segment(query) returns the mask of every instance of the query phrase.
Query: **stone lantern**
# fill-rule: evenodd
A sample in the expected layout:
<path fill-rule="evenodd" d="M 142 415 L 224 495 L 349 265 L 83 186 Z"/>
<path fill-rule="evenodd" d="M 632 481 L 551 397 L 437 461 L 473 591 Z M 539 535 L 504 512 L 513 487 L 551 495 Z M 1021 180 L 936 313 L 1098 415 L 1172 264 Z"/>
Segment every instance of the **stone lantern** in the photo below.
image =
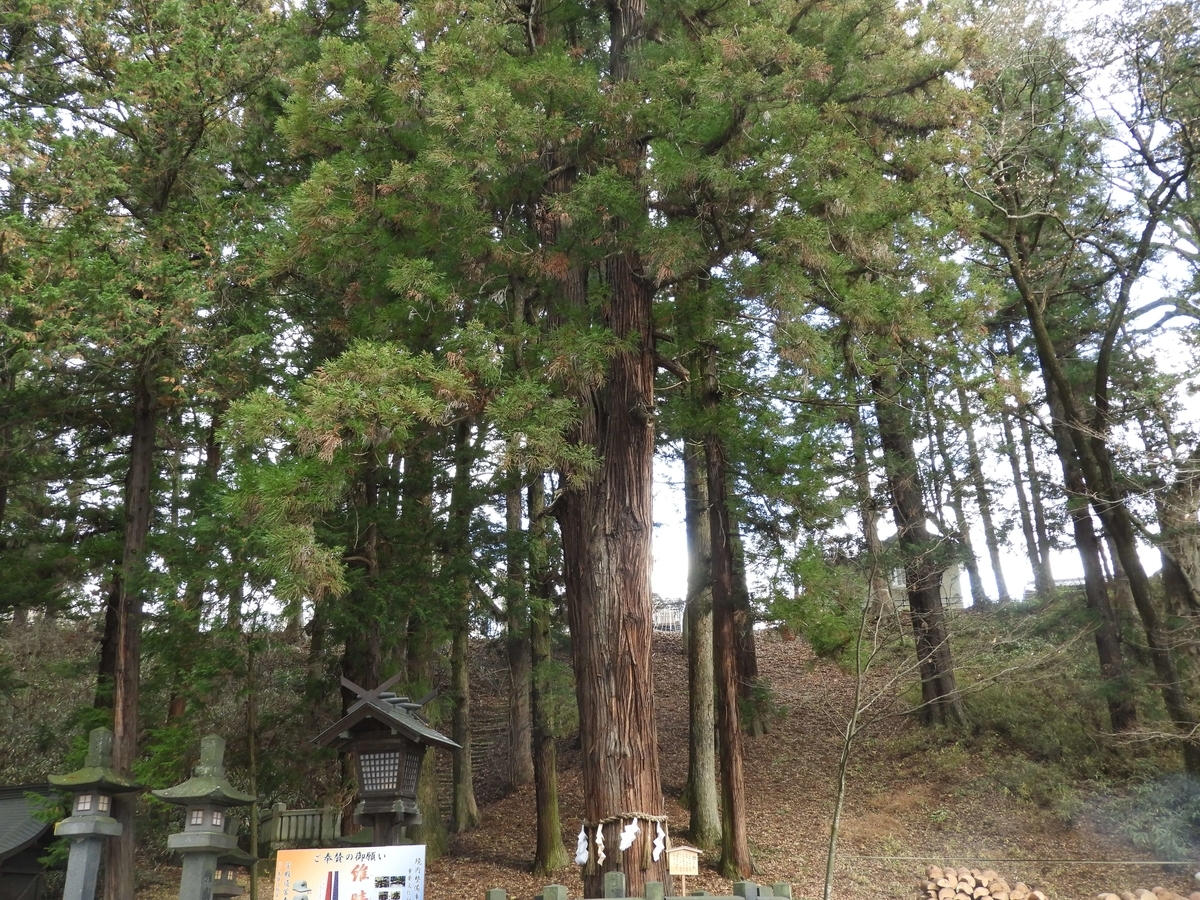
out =
<path fill-rule="evenodd" d="M 414 713 L 423 705 L 386 691 L 402 677 L 398 674 L 369 692 L 346 678 L 341 679 L 342 686 L 356 693 L 359 699 L 349 707 L 345 716 L 312 740 L 320 746 L 331 746 L 353 754 L 360 801 L 356 809 L 356 820 L 374 827 L 374 844 L 384 846 L 399 843 L 399 828 L 422 822 L 416 796 L 423 755 L 430 746 L 459 750 L 459 745 L 429 726 Z"/>
<path fill-rule="evenodd" d="M 233 788 L 225 777 L 223 763 L 225 743 L 218 735 L 208 735 L 201 740 L 201 758 L 191 779 L 175 787 L 152 791 L 153 796 L 167 803 L 184 806 L 184 831 L 168 836 L 168 848 L 180 852 L 184 858 L 179 900 L 212 900 L 218 859 L 237 849 L 235 836 L 227 832 L 227 808 L 250 805 L 256 798 Z"/>
<path fill-rule="evenodd" d="M 258 858 L 238 848 L 234 849 L 218 857 L 216 870 L 214 876 L 212 894 L 213 898 L 228 898 L 241 896 L 245 891 L 237 884 L 237 877 L 239 870 L 249 869 Z"/>
<path fill-rule="evenodd" d="M 66 775 L 50 775 L 49 783 L 72 794 L 71 815 L 56 825 L 55 834 L 71 839 L 64 895 L 64 900 L 91 900 L 95 895 L 98 870 L 105 840 L 122 833 L 122 826 L 111 814 L 113 794 L 139 791 L 143 788 L 132 780 L 117 773 L 111 766 L 112 732 L 106 728 L 95 728 L 89 734 L 89 746 L 84 768 Z"/>

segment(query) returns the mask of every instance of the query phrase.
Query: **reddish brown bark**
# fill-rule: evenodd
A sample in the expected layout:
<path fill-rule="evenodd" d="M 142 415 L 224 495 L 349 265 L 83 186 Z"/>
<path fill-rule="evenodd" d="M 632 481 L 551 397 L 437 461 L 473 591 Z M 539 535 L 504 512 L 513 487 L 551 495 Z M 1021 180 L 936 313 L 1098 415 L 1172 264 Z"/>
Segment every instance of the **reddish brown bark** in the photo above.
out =
<path fill-rule="evenodd" d="M 556 746 L 550 723 L 544 688 L 551 663 L 551 613 L 554 603 L 553 576 L 550 568 L 546 529 L 544 476 L 539 475 L 528 489 L 529 528 L 530 644 L 532 670 L 531 701 L 534 778 L 537 811 L 536 844 L 533 872 L 538 875 L 549 875 L 567 865 L 569 860 L 563 841 L 557 787 Z"/>
<path fill-rule="evenodd" d="M 716 714 L 721 780 L 722 853 L 719 869 L 724 877 L 747 878 L 752 871 L 746 826 L 746 806 L 743 773 L 743 739 L 739 707 L 738 672 L 738 635 L 734 591 L 734 553 L 727 494 L 727 464 L 724 449 L 718 436 L 711 432 L 705 437 L 705 455 L 710 515 L 714 663 L 713 667 L 717 701 Z M 711 409 L 719 400 L 715 361 L 711 352 L 706 371 L 705 404 Z"/>
<path fill-rule="evenodd" d="M 636 348 L 616 354 L 604 384 L 583 389 L 575 440 L 594 449 L 602 464 L 588 486 L 564 493 L 555 508 L 562 537 L 567 607 L 571 633 L 583 759 L 584 817 L 591 824 L 609 817 L 662 813 L 651 661 L 652 611 L 650 586 L 652 517 L 651 510 L 654 363 L 651 320 L 652 289 L 637 276 L 638 262 L 631 254 L 611 258 L 606 272 L 610 293 L 604 323 L 620 339 L 634 338 Z M 653 839 L 651 828 L 644 828 L 626 853 L 610 852 L 603 864 L 585 870 L 584 887 L 587 896 L 602 896 L 604 871 L 625 871 L 629 896 L 641 895 L 645 881 L 667 882 L 666 858 L 645 865 L 643 842 Z M 605 847 L 617 848 L 621 823 L 605 826 Z"/>
<path fill-rule="evenodd" d="M 112 766 L 120 773 L 131 774 L 137 753 L 142 597 L 140 581 L 145 571 L 145 558 L 151 518 L 156 420 L 156 405 L 151 386 L 153 376 L 147 364 L 138 369 L 133 388 L 133 421 L 124 496 L 124 534 L 121 566 L 114 578 L 112 593 L 115 603 L 110 620 L 114 626 L 111 642 L 113 729 Z M 104 889 L 107 900 L 133 900 L 135 884 L 134 857 L 135 843 L 134 820 L 136 796 L 116 795 L 113 799 L 113 817 L 124 826 L 122 834 L 106 843 Z"/>

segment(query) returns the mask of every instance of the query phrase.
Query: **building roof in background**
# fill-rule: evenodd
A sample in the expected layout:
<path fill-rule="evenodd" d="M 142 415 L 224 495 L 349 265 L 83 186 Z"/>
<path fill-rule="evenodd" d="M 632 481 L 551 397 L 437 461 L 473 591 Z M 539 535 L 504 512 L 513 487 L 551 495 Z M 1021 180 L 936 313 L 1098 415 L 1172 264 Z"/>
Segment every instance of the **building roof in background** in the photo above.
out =
<path fill-rule="evenodd" d="M 37 811 L 36 801 L 32 801 L 27 795 L 31 793 L 49 797 L 54 796 L 49 784 L 29 784 L 0 787 L 0 862 L 20 852 L 33 844 L 52 827 L 52 822 L 39 820 L 36 815 Z"/>

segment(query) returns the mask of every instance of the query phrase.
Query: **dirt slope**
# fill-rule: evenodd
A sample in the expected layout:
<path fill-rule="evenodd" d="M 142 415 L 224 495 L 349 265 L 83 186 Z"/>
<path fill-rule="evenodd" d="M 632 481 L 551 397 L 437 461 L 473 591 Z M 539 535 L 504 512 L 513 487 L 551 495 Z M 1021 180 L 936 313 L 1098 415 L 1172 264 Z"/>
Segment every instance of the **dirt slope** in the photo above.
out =
<path fill-rule="evenodd" d="M 1183 867 L 1083 864 L 1031 860 L 1135 860 L 1148 858 L 1125 841 L 1101 834 L 1085 823 L 1069 828 L 1050 812 L 1009 795 L 952 744 L 930 754 L 906 749 L 905 735 L 916 725 L 896 716 L 862 740 L 851 767 L 833 896 L 847 900 L 921 897 L 917 885 L 926 863 L 979 866 L 977 856 L 999 861 L 990 864 L 1011 882 L 1022 880 L 1056 898 L 1084 900 L 1102 892 L 1162 886 L 1187 894 L 1191 870 Z M 761 632 L 759 646 L 760 666 L 785 713 L 768 736 L 746 742 L 751 841 L 761 883 L 791 881 L 796 898 L 820 898 L 841 732 L 853 702 L 853 680 L 832 664 L 817 660 L 803 640 L 784 642 L 773 632 Z M 531 787 L 485 804 L 483 827 L 453 840 L 451 855 L 430 865 L 426 884 L 429 900 L 478 900 L 489 887 L 502 887 L 518 900 L 531 900 L 547 881 L 527 874 L 533 846 L 534 796 Z M 686 842 L 687 815 L 677 802 L 688 767 L 686 665 L 678 635 L 658 635 L 654 647 L 661 764 L 674 842 Z M 573 849 L 582 803 L 576 761 L 569 751 L 560 754 L 560 798 L 567 849 Z M 497 797 L 506 746 L 495 738 L 478 757 L 480 796 Z M 477 700 L 490 722 L 503 699 L 502 678 L 491 677 L 498 691 L 481 684 Z M 688 881 L 688 890 L 729 893 L 729 883 L 715 876 L 710 858 L 707 871 Z M 579 897 L 579 871 L 572 866 L 557 878 Z M 863 859 L 870 856 L 912 857 L 916 859 Z"/>

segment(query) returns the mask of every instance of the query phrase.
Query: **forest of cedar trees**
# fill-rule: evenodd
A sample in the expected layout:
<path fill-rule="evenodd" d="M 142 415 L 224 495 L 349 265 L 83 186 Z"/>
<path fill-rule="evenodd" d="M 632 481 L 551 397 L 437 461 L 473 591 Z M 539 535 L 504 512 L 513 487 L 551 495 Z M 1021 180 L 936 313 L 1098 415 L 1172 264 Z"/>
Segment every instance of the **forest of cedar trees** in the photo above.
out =
<path fill-rule="evenodd" d="M 989 659 L 996 642 L 957 640 L 975 617 L 1018 607 L 1035 633 L 1073 634 L 1069 690 L 1051 714 L 1082 723 L 1109 785 L 1130 790 L 1172 775 L 1184 846 L 1199 822 L 1200 682 L 1200 169 L 1200 1 L 1114 2 L 1081 12 L 1028 0 L 11 0 L 0 8 L 0 670 L 0 781 L 31 784 L 78 765 L 91 726 L 113 729 L 113 766 L 159 788 L 189 773 L 200 734 L 222 731 L 233 777 L 269 804 L 350 806 L 353 770 L 308 742 L 349 703 L 338 677 L 370 688 L 398 672 L 431 721 L 458 742 L 448 804 L 418 829 L 433 853 L 480 821 L 471 772 L 471 655 L 496 644 L 506 658 L 511 784 L 536 784 L 538 833 L 527 862 L 549 875 L 570 864 L 562 832 L 603 820 L 613 848 L 626 815 L 664 813 L 652 664 L 654 528 L 681 535 L 672 590 L 685 608 L 689 760 L 682 839 L 716 853 L 725 878 L 753 874 L 743 755 L 781 716 L 754 651 L 766 625 L 798 637 L 859 681 L 839 768 L 842 784 L 881 690 L 902 718 L 962 739 L 988 726 L 988 689 L 1016 690 L 1041 664 L 1036 653 Z M 102 886 L 107 900 L 132 900 L 142 853 L 162 853 L 163 810 L 123 795 L 113 805 L 125 832 L 107 847 Z M 584 871 L 586 896 L 600 896 L 605 870 L 625 868 L 631 897 L 666 874 L 665 859 L 640 866 L 647 826 L 630 849 Z M 578 750 L 584 802 L 558 817 L 555 750 Z M 58 652 L 21 655 L 33 633 Z M 438 803 L 431 755 L 421 792 Z"/>

